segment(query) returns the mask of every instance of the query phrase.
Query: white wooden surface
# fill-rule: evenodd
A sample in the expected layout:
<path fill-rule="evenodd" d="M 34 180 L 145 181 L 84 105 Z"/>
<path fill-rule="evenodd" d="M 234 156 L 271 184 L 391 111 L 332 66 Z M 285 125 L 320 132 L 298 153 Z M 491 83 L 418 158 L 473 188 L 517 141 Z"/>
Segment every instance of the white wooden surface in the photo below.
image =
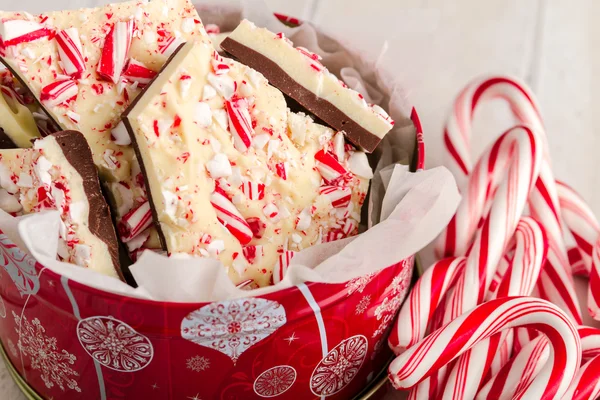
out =
<path fill-rule="evenodd" d="M 592 0 L 396 0 L 267 0 L 274 10 L 311 21 L 335 36 L 377 57 L 385 41 L 390 45 L 382 61 L 395 75 L 410 102 L 416 106 L 424 126 L 426 138 L 428 166 L 441 165 L 443 150 L 440 140 L 443 124 L 454 97 L 462 86 L 476 76 L 493 73 L 505 73 L 515 75 L 530 84 L 538 96 L 546 122 L 552 158 L 556 177 L 573 185 L 600 216 L 600 142 L 594 128 L 600 125 L 600 97 L 600 80 L 593 72 L 600 73 L 600 23 L 600 2 Z M 490 105 L 477 116 L 476 127 L 477 137 L 475 151 L 479 150 L 511 123 L 502 105 Z M 85 0 L 0 0 L 0 9 L 24 9 L 35 12 L 51 9 L 84 7 L 105 1 Z M 0 398 L 11 400 L 24 399 L 0 363 Z"/>

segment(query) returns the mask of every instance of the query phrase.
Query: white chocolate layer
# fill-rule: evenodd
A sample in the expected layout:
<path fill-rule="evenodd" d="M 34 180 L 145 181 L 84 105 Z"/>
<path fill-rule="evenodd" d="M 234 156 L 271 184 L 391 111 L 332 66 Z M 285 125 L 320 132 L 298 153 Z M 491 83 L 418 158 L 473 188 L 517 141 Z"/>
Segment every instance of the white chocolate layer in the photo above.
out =
<path fill-rule="evenodd" d="M 216 258 L 223 262 L 235 284 L 252 279 L 257 286 L 268 285 L 279 255 L 285 250 L 299 250 L 332 238 L 348 226 L 345 237 L 356 233 L 362 204 L 368 187 L 368 180 L 349 172 L 334 183 L 344 186 L 350 195 L 346 206 L 335 208 L 326 196 L 320 195 L 323 179 L 316 165 L 315 154 L 323 149 L 332 151 L 334 130 L 314 123 L 307 116 L 290 113 L 281 92 L 269 85 L 261 74 L 233 61 L 219 57 L 210 45 L 188 43 L 179 51 L 124 118 L 136 140 L 149 184 L 149 189 L 169 253 L 183 253 Z M 253 229 L 250 240 L 242 239 L 219 220 L 217 209 L 214 205 L 216 193 L 223 193 L 229 204 Z M 247 118 L 252 143 L 247 149 L 241 146 L 235 132 L 236 122 L 228 115 L 227 108 L 239 101 L 248 107 L 239 113 Z M 340 163 L 348 169 L 348 161 L 355 148 L 342 142 Z"/>

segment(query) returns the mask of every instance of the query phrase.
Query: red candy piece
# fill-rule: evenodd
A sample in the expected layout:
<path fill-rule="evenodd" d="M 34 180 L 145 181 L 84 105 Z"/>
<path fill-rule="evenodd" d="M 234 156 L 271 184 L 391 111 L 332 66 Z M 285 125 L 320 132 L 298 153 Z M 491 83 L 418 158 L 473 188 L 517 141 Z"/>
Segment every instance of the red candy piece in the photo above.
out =
<path fill-rule="evenodd" d="M 351 192 L 350 188 L 346 187 L 341 187 L 325 185 L 321 187 L 319 191 L 321 195 L 326 196 L 330 201 L 332 206 L 336 208 L 341 208 L 346 207 L 349 203 L 351 199 Z"/>
<path fill-rule="evenodd" d="M 122 241 L 126 243 L 134 238 L 152 224 L 152 215 L 150 205 L 148 200 L 137 207 L 131 210 L 126 214 L 123 217 L 118 226 L 118 230 Z"/>
<path fill-rule="evenodd" d="M 210 199 L 211 203 L 216 212 L 218 219 L 242 245 L 248 244 L 251 240 L 253 236 L 252 230 L 247 222 L 243 218 L 237 209 L 224 195 L 219 192 L 212 192 Z"/>
<path fill-rule="evenodd" d="M 111 29 L 105 40 L 104 46 L 97 70 L 98 74 L 105 79 L 116 84 L 118 83 L 125 65 L 127 57 L 130 47 L 133 34 L 134 23 L 130 20 L 125 22 L 116 22 Z"/>
<path fill-rule="evenodd" d="M 292 258 L 295 254 L 294 251 L 285 250 L 280 256 L 279 254 L 278 260 L 274 268 L 273 275 L 273 283 L 275 284 L 281 281 L 284 277 Z"/>
<path fill-rule="evenodd" d="M 276 164 L 276 171 L 278 176 L 284 180 L 288 179 L 287 178 L 287 171 L 286 164 L 282 162 Z"/>
<path fill-rule="evenodd" d="M 260 200 L 264 198 L 264 194 L 265 186 L 263 183 L 259 183 L 253 182 L 249 180 L 245 180 L 240 187 L 241 191 L 251 200 Z"/>
<path fill-rule="evenodd" d="M 265 228 L 266 230 L 266 225 L 260 218 L 256 217 L 251 217 L 246 220 L 246 221 L 252 231 L 254 237 L 258 239 L 262 238 Z"/>
<path fill-rule="evenodd" d="M 75 28 L 68 28 L 68 29 L 60 31 L 55 37 L 58 47 L 58 51 L 61 62 L 62 62 L 63 70 L 66 74 L 76 79 L 80 78 L 82 73 L 85 69 L 85 63 L 83 55 L 82 47 L 77 29 Z"/>
<path fill-rule="evenodd" d="M 238 99 L 233 101 L 226 101 L 226 108 L 229 119 L 229 125 L 231 134 L 233 135 L 235 148 L 242 153 L 246 152 L 252 143 L 252 135 L 254 135 L 254 131 L 252 127 L 252 123 L 248 108 L 248 103 L 243 99 Z"/>
<path fill-rule="evenodd" d="M 316 165 L 317 168 L 324 180 L 328 182 L 332 182 L 339 178 L 347 173 L 346 169 L 341 165 L 331 153 L 321 150 L 316 153 L 314 157 L 317 162 Z"/>
<path fill-rule="evenodd" d="M 62 80 L 57 80 L 45 86 L 41 89 L 40 98 L 41 102 L 48 107 L 53 107 L 59 105 L 64 104 L 77 97 L 78 92 L 78 88 L 74 80 L 70 79 L 60 79 Z"/>
<path fill-rule="evenodd" d="M 132 58 L 131 57 L 123 74 L 124 78 L 131 82 L 137 82 L 139 87 L 142 87 L 148 84 L 157 74 L 156 72 L 148 68 L 142 63 Z"/>
<path fill-rule="evenodd" d="M 45 27 L 37 22 L 24 20 L 9 20 L 0 22 L 0 36 L 2 39 L 2 43 L 4 47 L 13 46 L 22 43 L 30 42 L 48 36 L 52 33 L 52 30 Z"/>

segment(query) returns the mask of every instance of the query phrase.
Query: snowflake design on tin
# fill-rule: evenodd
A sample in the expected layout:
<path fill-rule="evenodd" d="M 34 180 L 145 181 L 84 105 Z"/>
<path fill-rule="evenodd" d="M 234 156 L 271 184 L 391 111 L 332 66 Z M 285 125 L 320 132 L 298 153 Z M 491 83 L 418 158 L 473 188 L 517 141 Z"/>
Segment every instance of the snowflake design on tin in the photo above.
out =
<path fill-rule="evenodd" d="M 400 307 L 405 297 L 412 274 L 411 263 L 407 262 L 403 262 L 403 267 L 399 274 L 395 276 L 389 286 L 385 290 L 388 294 L 380 305 L 375 310 L 376 319 L 381 322 L 378 327 L 373 333 L 372 338 L 382 335 L 388 328 L 396 313 Z"/>
<path fill-rule="evenodd" d="M 345 286 L 347 290 L 347 296 L 349 296 L 356 292 L 362 293 L 367 285 L 373 278 L 375 276 L 375 272 L 372 272 L 365 275 L 354 278 L 347 282 Z"/>
<path fill-rule="evenodd" d="M 356 315 L 360 315 L 364 313 L 368 308 L 370 304 L 371 300 L 371 295 L 367 295 L 363 296 L 359 303 L 356 305 L 355 312 Z"/>
<path fill-rule="evenodd" d="M 211 303 L 192 312 L 183 319 L 181 325 L 181 334 L 183 338 L 199 345 L 219 351 L 230 357 L 235 364 L 242 353 L 257 343 L 269 336 L 286 323 L 286 313 L 282 305 L 275 301 L 259 298 L 245 298 Z"/>
<path fill-rule="evenodd" d="M 314 369 L 310 379 L 310 386 L 312 393 L 318 396 L 329 396 L 338 393 L 347 386 L 358 373 L 366 357 L 368 349 L 368 341 L 363 335 L 356 335 L 342 341 L 325 356 Z"/>
<path fill-rule="evenodd" d="M 195 356 L 188 359 L 187 360 L 187 368 L 195 372 L 200 372 L 210 368 L 210 361 L 207 357 L 201 356 Z"/>
<path fill-rule="evenodd" d="M 0 265 L 6 270 L 22 296 L 36 294 L 40 287 L 40 283 L 36 268 L 36 261 L 30 256 L 21 251 L 5 234 L 0 233 Z"/>
<path fill-rule="evenodd" d="M 77 382 L 73 377 L 80 376 L 77 372 L 71 368 L 77 359 L 76 356 L 63 349 L 59 349 L 57 345 L 57 338 L 46 336 L 46 331 L 39 319 L 35 318 L 30 322 L 24 315 L 20 317 L 13 310 L 13 316 L 15 320 L 16 328 L 19 338 L 17 345 L 22 354 L 30 357 L 32 369 L 40 371 L 40 376 L 48 389 L 57 386 L 64 391 L 66 387 L 81 392 Z"/>
<path fill-rule="evenodd" d="M 153 346 L 147 337 L 137 332 L 127 324 L 111 317 L 94 316 L 81 320 L 77 326 L 77 335 L 82 346 L 91 357 L 104 366 L 117 371 L 132 372 L 145 368 L 151 361 L 153 357 Z"/>
<path fill-rule="evenodd" d="M 10 353 L 14 356 L 12 357 L 17 357 L 18 355 L 17 349 L 16 348 L 12 340 L 10 339 L 8 339 L 8 346 Z"/>
<path fill-rule="evenodd" d="M 286 365 L 281 365 L 270 368 L 259 375 L 254 382 L 253 388 L 256 394 L 262 397 L 275 397 L 281 395 L 292 387 L 296 380 L 297 375 L 296 371 L 293 367 Z"/>

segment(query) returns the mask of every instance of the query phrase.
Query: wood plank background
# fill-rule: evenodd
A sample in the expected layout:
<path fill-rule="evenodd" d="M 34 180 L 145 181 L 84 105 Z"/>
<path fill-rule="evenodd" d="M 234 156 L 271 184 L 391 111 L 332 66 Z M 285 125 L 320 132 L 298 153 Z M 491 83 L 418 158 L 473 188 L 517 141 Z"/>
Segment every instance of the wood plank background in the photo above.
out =
<path fill-rule="evenodd" d="M 551 155 L 556 177 L 574 186 L 600 216 L 600 140 L 594 129 L 600 125 L 600 79 L 593 74 L 600 72 L 600 2 L 591 0 L 378 0 L 266 0 L 273 10 L 295 16 L 314 23 L 341 40 L 377 57 L 386 41 L 389 49 L 381 60 L 404 90 L 408 101 L 416 106 L 424 126 L 427 149 L 427 166 L 441 165 L 443 150 L 440 139 L 443 125 L 455 95 L 471 78 L 492 73 L 512 74 L 527 82 L 537 94 L 546 123 Z M 506 109 L 499 104 L 490 104 L 476 116 L 475 128 L 476 136 L 474 151 L 479 151 L 511 123 Z M 18 0 L 0 0 L 0 9 L 24 9 L 35 12 L 51 9 L 84 7 L 106 2 L 102 0 Z M 0 364 L 0 397 L 10 400 L 24 399 Z"/>

